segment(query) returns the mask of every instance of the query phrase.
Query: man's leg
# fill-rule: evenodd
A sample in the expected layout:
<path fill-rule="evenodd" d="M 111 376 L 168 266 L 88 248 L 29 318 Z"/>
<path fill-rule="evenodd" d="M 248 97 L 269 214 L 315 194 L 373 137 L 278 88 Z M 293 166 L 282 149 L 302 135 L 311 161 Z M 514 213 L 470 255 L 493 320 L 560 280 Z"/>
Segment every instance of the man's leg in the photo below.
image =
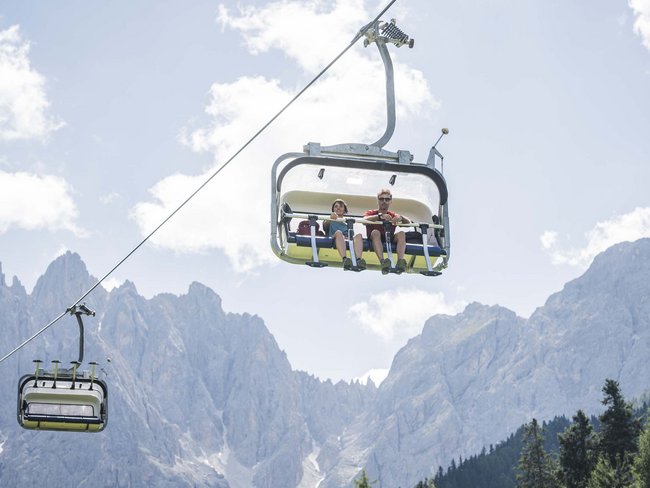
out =
<path fill-rule="evenodd" d="M 406 244 L 405 232 L 399 232 L 394 235 L 393 242 L 397 243 L 396 244 L 396 248 L 398 260 L 403 259 L 405 254 Z"/>
<path fill-rule="evenodd" d="M 375 252 L 380 262 L 382 261 L 383 257 L 383 247 L 381 239 L 381 233 L 377 229 L 373 229 L 370 236 L 374 252 Z"/>
<path fill-rule="evenodd" d="M 388 274 L 391 267 L 391 260 L 387 258 L 384 258 L 383 251 L 383 245 L 381 237 L 381 232 L 376 229 L 372 231 L 371 236 L 373 247 L 378 258 L 381 266 L 381 270 L 384 275 Z"/>
<path fill-rule="evenodd" d="M 363 239 L 361 234 L 356 234 L 353 239 L 353 244 L 356 258 L 359 259 L 362 257 L 363 249 Z"/>
<path fill-rule="evenodd" d="M 406 241 L 404 232 L 399 232 L 394 235 L 394 239 L 393 239 L 396 244 L 397 253 L 398 257 L 397 262 L 395 266 L 397 272 L 400 273 L 404 272 L 406 269 L 406 262 L 404 258 L 406 245 Z"/>

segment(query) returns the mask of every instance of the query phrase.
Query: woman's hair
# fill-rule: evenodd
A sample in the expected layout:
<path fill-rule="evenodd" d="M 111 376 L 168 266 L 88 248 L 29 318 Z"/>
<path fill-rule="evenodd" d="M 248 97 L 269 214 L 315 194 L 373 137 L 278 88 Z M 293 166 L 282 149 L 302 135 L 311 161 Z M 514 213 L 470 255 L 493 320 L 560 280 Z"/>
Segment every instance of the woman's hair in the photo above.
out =
<path fill-rule="evenodd" d="M 344 200 L 340 199 L 336 199 L 333 203 L 331 208 L 332 212 L 334 211 L 334 207 L 336 203 L 340 203 L 343 205 L 344 209 L 344 213 L 348 213 L 348 209 L 346 204 Z"/>

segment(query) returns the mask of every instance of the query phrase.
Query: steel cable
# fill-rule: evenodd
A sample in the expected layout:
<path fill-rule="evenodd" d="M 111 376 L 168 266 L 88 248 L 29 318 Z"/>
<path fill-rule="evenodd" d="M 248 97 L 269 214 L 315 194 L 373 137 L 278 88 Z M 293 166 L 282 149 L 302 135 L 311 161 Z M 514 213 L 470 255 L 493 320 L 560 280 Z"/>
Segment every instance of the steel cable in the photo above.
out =
<path fill-rule="evenodd" d="M 141 247 L 207 185 L 261 134 L 321 77 L 362 37 L 397 0 L 391 0 L 374 19 L 363 27 L 346 47 L 288 102 L 250 138 L 227 160 L 216 170 L 195 190 L 145 237 L 111 269 L 106 273 L 90 288 L 85 292 L 64 312 L 50 322 L 33 335 L 0 359 L 0 364 L 60 320 L 72 308 L 79 304 L 133 254 Z"/>

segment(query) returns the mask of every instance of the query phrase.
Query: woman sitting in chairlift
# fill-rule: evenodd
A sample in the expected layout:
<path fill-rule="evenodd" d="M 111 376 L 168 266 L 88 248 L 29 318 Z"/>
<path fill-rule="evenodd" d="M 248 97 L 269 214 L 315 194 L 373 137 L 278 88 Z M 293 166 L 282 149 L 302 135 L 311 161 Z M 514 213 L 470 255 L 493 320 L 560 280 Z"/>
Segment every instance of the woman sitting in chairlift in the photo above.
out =
<path fill-rule="evenodd" d="M 346 246 L 345 237 L 348 232 L 347 222 L 341 220 L 349 212 L 346 203 L 341 199 L 336 199 L 332 204 L 330 220 L 326 220 L 323 225 L 326 235 L 333 238 L 337 249 L 342 259 L 344 270 L 350 270 L 353 266 L 352 259 L 346 256 Z M 357 270 L 361 270 L 365 269 L 366 265 L 365 261 L 361 257 L 363 250 L 363 239 L 361 234 L 355 234 L 353 240 L 353 246 L 357 264 Z"/>

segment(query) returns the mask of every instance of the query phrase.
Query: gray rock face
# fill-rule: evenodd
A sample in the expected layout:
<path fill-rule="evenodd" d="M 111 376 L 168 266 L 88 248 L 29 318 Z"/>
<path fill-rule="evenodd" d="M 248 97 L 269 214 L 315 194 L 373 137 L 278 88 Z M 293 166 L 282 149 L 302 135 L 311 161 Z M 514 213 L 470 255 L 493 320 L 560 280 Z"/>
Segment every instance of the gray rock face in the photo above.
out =
<path fill-rule="evenodd" d="M 527 321 L 504 308 L 473 303 L 457 316 L 431 316 L 421 334 L 408 342 L 395 356 L 390 373 L 381 386 L 325 382 L 293 368 L 259 317 L 224 313 L 219 296 L 204 286 L 194 282 L 186 295 L 161 294 L 147 301 L 130 282 L 108 293 L 99 287 L 86 301 L 98 316 L 86 319 L 86 361 L 97 360 L 109 386 L 109 426 L 99 435 L 25 431 L 17 425 L 14 413 L 17 378 L 32 370 L 31 358 L 76 360 L 78 331 L 74 317 L 67 317 L 0 366 L 0 486 L 206 486 L 222 488 L 348 488 L 362 467 L 382 488 L 409 487 L 459 455 L 465 457 L 499 441 L 524 422 L 598 408 L 605 378 L 618 379 L 627 398 L 642 395 L 650 385 L 647 362 L 650 352 L 650 239 L 617 245 L 596 258 L 589 270 L 548 299 Z M 7 352 L 56 316 L 95 282 L 78 255 L 69 253 L 53 262 L 29 296 L 16 278 L 8 287 L 0 270 L 0 347 Z"/>
<path fill-rule="evenodd" d="M 447 466 L 451 459 L 478 453 L 482 447 L 499 441 L 531 418 L 548 419 L 559 414 L 573 415 L 578 408 L 593 412 L 600 408 L 601 390 L 606 378 L 618 379 L 626 397 L 640 396 L 650 388 L 650 371 L 647 366 L 650 348 L 650 239 L 617 245 L 599 256 L 583 276 L 566 284 L 562 291 L 555 294 L 526 321 L 504 308 L 471 304 L 459 316 L 434 316 L 427 321 L 421 335 L 411 340 L 396 356 L 387 379 L 381 384 L 375 406 L 358 425 L 363 426 L 342 451 L 322 486 L 335 488 L 349 472 L 349 459 L 360 453 L 370 477 L 381 487 L 412 486 L 420 479 L 433 474 L 438 465 Z"/>
<path fill-rule="evenodd" d="M 25 431 L 16 424 L 16 385 L 21 375 L 32 371 L 31 358 L 60 359 L 65 363 L 78 357 L 78 329 L 74 316 L 63 319 L 3 365 L 0 431 L 0 486 L 153 486 L 266 487 L 295 487 L 305 481 L 322 479 L 317 466 L 310 466 L 309 459 L 320 440 L 339 433 L 358 410 L 365 408 L 377 389 L 372 386 L 324 383 L 303 373 L 294 371 L 259 317 L 224 313 L 218 295 L 201 284 L 193 283 L 185 296 L 163 294 L 146 301 L 130 282 L 108 293 L 99 288 L 85 301 L 98 315 L 86 318 L 86 361 L 97 360 L 109 388 L 109 424 L 101 434 L 85 434 Z M 95 282 L 77 254 L 68 253 L 52 263 L 30 297 L 17 281 L 7 288 L 3 275 L 0 285 L 0 346 L 6 351 L 24 340 L 81 296 Z"/>
<path fill-rule="evenodd" d="M 338 462 L 324 482 L 325 487 L 339 486 L 352 472 L 349 459 L 360 455 L 370 478 L 378 481 L 377 486 L 412 486 L 436 469 L 439 464 L 446 464 L 452 455 L 466 452 L 467 446 L 484 446 L 484 439 L 496 431 L 507 434 L 521 424 L 511 417 L 510 405 L 502 402 L 502 395 L 506 385 L 515 383 L 505 363 L 518 357 L 518 350 L 521 346 L 518 334 L 525 321 L 504 308 L 470 304 L 463 313 L 456 316 L 437 316 L 428 320 L 421 335 L 412 339 L 395 357 L 388 377 L 380 386 L 376 403 L 357 424 L 362 428 L 343 449 Z M 522 403 L 516 386 L 509 389 L 516 403 Z"/>

